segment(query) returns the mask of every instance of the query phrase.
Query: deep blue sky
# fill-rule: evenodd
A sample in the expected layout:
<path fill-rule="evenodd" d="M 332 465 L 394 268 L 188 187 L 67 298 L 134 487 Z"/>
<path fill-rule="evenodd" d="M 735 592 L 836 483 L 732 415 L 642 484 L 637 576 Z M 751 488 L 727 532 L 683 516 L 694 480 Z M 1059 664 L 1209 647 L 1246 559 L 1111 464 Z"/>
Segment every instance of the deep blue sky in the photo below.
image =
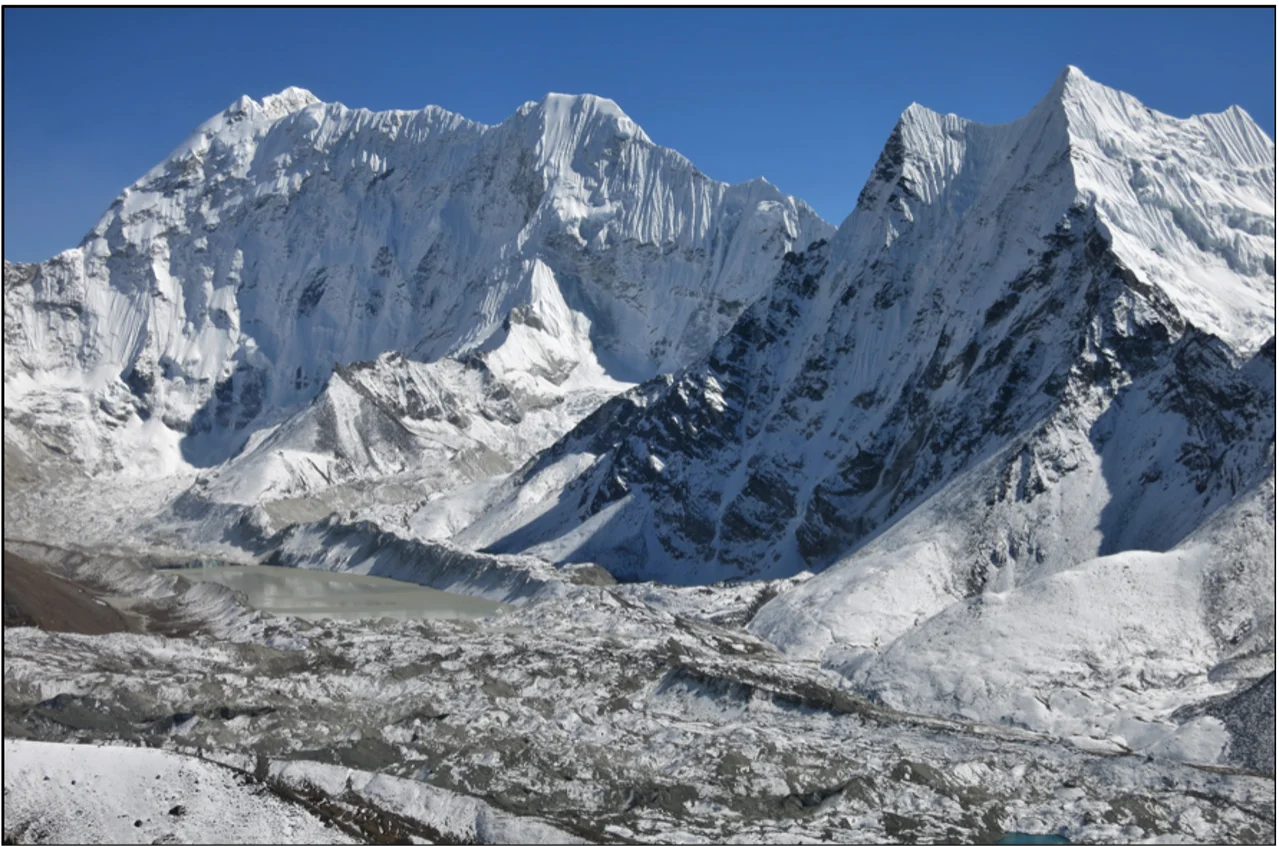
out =
<path fill-rule="evenodd" d="M 377 109 L 439 105 L 490 124 L 549 91 L 610 96 L 660 144 L 676 148 L 713 178 L 736 182 L 762 175 L 836 224 L 848 213 L 898 115 L 912 101 L 988 123 L 1018 118 L 1043 96 L 1065 64 L 1075 64 L 1096 80 L 1131 93 L 1153 108 L 1179 116 L 1240 105 L 1274 138 L 1275 10 L 905 10 L 494 10 L 8 9 L 4 13 L 4 258 L 31 262 L 76 245 L 119 192 L 159 161 L 195 127 L 245 93 L 258 98 L 293 84 L 308 88 L 325 100 Z"/>

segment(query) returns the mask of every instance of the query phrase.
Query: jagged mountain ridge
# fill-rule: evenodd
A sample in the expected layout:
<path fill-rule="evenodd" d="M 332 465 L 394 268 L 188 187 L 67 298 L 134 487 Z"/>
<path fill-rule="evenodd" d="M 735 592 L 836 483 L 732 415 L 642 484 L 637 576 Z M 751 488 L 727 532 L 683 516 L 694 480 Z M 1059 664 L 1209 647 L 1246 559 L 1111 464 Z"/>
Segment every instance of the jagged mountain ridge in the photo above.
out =
<path fill-rule="evenodd" d="M 702 362 L 616 398 L 517 473 L 458 541 L 499 553 L 526 552 L 559 561 L 610 562 L 615 575 L 687 584 L 821 572 L 761 608 L 750 627 L 792 654 L 819 661 L 901 708 L 951 710 L 979 720 L 1011 720 L 1035 728 L 1100 737 L 1138 713 L 1141 720 L 1165 720 L 1157 691 L 1193 699 L 1243 660 L 1247 676 L 1273 666 L 1274 144 L 1239 110 L 1182 120 L 1156 113 L 1068 68 L 1047 97 L 1020 121 L 992 127 L 911 106 L 900 119 L 853 213 L 831 240 L 789 257 L 775 286 L 735 323 Z M 1177 661 L 1167 661 L 1169 629 L 1132 617 L 1142 603 L 1119 604 L 1124 580 L 1146 580 L 1190 642 Z M 1065 709 L 1065 716 L 1022 704 L 1028 685 L 1103 693 L 1100 707 Z M 1116 597 L 1113 617 L 1056 613 L 1043 600 L 1068 584 L 1078 597 Z M 995 633 L 954 622 L 981 615 L 981 603 L 1008 603 L 1028 611 L 999 620 Z M 1056 640 L 1019 642 L 1006 619 L 1056 628 Z M 1130 703 L 1104 668 L 1113 663 L 1142 673 Z M 1107 644 L 1085 661 L 1053 655 L 1061 646 Z M 1241 517 L 1205 543 L 1202 528 L 1228 512 Z M 1174 748 L 1167 725 L 1141 741 Z M 975 657 L 981 650 L 1011 651 L 1005 665 Z M 1055 677 L 1006 669 L 1071 670 Z M 1211 760 L 1219 751 L 1181 752 Z"/>
<path fill-rule="evenodd" d="M 618 548 L 641 549 L 647 574 L 677 581 L 702 581 L 745 573 L 774 576 L 827 564 L 956 473 L 1046 416 L 1072 387 L 1109 382 L 1108 394 L 1151 367 L 1190 326 L 1215 328 L 1236 355 L 1247 357 L 1273 333 L 1273 305 L 1256 293 L 1273 288 L 1268 238 L 1236 230 L 1238 272 L 1185 234 L 1185 220 L 1165 233 L 1167 246 L 1230 284 L 1211 294 L 1254 305 L 1237 312 L 1191 309 L 1192 297 L 1159 279 L 1145 280 L 1111 234 L 1178 219 L 1162 200 L 1143 207 L 1153 222 L 1117 218 L 1134 198 L 1109 199 L 1092 188 L 1121 163 L 1095 163 L 1090 131 L 1077 129 L 1083 115 L 1098 111 L 1086 128 L 1111 120 L 1113 93 L 1072 69 L 1026 119 L 990 128 L 913 106 L 904 113 L 854 211 L 831 243 L 792 258 L 771 292 L 746 313 L 703 362 L 663 390 L 637 389 L 635 403 L 657 405 L 636 423 L 576 447 L 568 441 L 555 451 L 604 454 L 563 503 L 565 525 L 588 519 L 637 492 L 615 521 L 635 531 L 614 533 Z M 1238 207 L 1232 221 L 1271 204 L 1271 218 L 1251 225 L 1260 233 L 1273 232 L 1273 165 L 1262 167 L 1268 139 L 1247 120 L 1254 143 L 1224 195 Z M 555 540 L 566 527 L 544 518 L 540 530 L 504 537 L 502 510 L 471 534 L 478 542 L 517 549 Z M 1226 135 L 1212 116 L 1178 122 L 1198 140 Z M 1172 192 L 1143 184 L 1135 202 Z M 1145 155 L 1156 162 L 1169 151 L 1151 143 Z M 575 548 L 548 544 L 554 555 L 579 555 Z M 588 543 L 580 555 L 600 556 L 603 550 Z"/>
<path fill-rule="evenodd" d="M 376 113 L 323 102 L 299 88 L 257 101 L 244 97 L 200 127 L 164 161 L 122 194 L 80 246 L 37 266 L 5 265 L 7 419 L 82 461 L 92 473 L 165 473 L 185 466 L 212 467 L 254 448 L 255 440 L 341 386 L 330 385 L 334 367 L 374 361 L 387 382 L 413 382 L 407 366 L 455 357 L 475 374 L 447 365 L 433 379 L 460 389 L 479 378 L 536 411 L 570 401 L 537 433 L 492 438 L 499 471 L 549 443 L 611 392 L 694 360 L 768 284 L 786 251 L 832 231 L 807 207 L 762 180 L 731 186 L 709 179 L 676 152 L 657 146 L 611 101 L 592 96 L 549 95 L 496 126 L 483 126 L 436 107 Z M 423 451 L 453 455 L 445 441 L 488 439 L 455 426 L 447 433 L 404 432 L 407 439 L 334 452 L 319 441 L 292 444 L 304 457 L 275 453 L 220 489 L 240 502 L 309 491 L 344 480 L 413 469 Z M 413 399 L 401 396 L 381 403 L 393 429 L 413 429 Z M 345 408 L 347 429 L 371 410 L 324 399 L 321 406 Z"/>

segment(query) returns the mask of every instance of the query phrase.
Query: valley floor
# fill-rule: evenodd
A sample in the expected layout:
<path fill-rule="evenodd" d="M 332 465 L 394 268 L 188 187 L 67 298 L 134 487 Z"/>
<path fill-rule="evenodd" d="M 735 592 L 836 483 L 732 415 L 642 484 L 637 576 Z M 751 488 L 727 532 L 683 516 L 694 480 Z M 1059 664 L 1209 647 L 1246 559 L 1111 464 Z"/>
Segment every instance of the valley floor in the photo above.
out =
<path fill-rule="evenodd" d="M 699 621 L 645 602 L 634 586 L 567 586 L 491 619 L 476 621 L 318 621 L 272 618 L 237 605 L 228 590 L 111 559 L 92 590 L 144 594 L 152 617 L 178 625 L 166 632 L 119 631 L 95 635 L 10 625 L 4 631 L 5 841 L 240 841 L 627 842 L 990 842 L 1009 832 L 1062 835 L 1074 842 L 1121 841 L 1263 843 L 1275 839 L 1274 778 L 1130 755 L 1100 755 L 1025 731 L 901 713 L 864 700 L 814 664 L 787 659 L 739 627 Z M 14 552 L 75 580 L 78 560 L 27 545 Z"/>

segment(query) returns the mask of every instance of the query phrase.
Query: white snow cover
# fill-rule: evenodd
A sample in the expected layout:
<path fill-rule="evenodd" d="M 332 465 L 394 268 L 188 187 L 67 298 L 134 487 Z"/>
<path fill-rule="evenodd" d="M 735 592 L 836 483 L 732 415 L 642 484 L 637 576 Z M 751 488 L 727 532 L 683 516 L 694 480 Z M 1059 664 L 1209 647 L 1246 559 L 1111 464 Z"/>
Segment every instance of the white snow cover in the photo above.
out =
<path fill-rule="evenodd" d="M 1071 163 L 1079 196 L 1096 207 L 1100 222 L 1116 253 L 1141 277 L 1160 286 L 1189 322 L 1219 337 L 1242 354 L 1250 354 L 1275 333 L 1275 144 L 1242 108 L 1234 105 L 1222 113 L 1198 115 L 1182 120 L 1149 109 L 1128 94 L 1096 84 L 1071 66 L 1057 82 L 1070 133 Z"/>
<path fill-rule="evenodd" d="M 4 836 L 15 843 L 108 844 L 198 843 L 211 844 L 343 844 L 357 843 L 342 831 L 329 827 L 303 809 L 253 785 L 246 785 L 233 771 L 187 755 L 154 749 L 4 739 Z"/>
<path fill-rule="evenodd" d="M 653 607 L 644 596 L 652 586 L 586 587 L 525 605 L 487 623 L 277 620 L 289 651 L 266 649 L 261 640 L 236 646 L 201 637 L 69 636 L 21 626 L 4 629 L 7 716 L 22 729 L 62 740 L 111 738 L 123 725 L 170 750 L 192 750 L 281 782 L 312 797 L 328 797 L 327 813 L 371 805 L 419 823 L 430 840 L 484 843 L 629 839 L 647 843 L 817 843 L 823 839 L 859 843 L 892 841 L 895 820 L 907 819 L 920 841 L 991 841 L 1001 830 L 1062 834 L 1077 843 L 1136 841 L 1255 842 L 1269 838 L 1274 779 L 1133 756 L 1099 755 L 1022 730 L 907 714 L 870 704 L 814 664 L 789 660 L 739 628 L 714 626 L 682 616 L 698 601 Z M 227 805 L 228 811 L 246 819 L 254 808 Z"/>
<path fill-rule="evenodd" d="M 1249 655 L 1254 676 L 1273 667 L 1273 440 L 1274 230 L 1274 145 L 1240 110 L 1182 120 L 1160 115 L 1068 68 L 1028 116 L 1007 125 L 985 126 L 913 105 L 904 113 L 854 211 L 831 241 L 790 260 L 774 285 L 697 366 L 629 393 L 625 413 L 608 406 L 489 495 L 492 505 L 456 539 L 497 552 L 527 552 L 560 561 L 597 561 L 626 576 L 688 585 L 736 577 L 783 577 L 811 567 L 818 575 L 761 608 L 750 627 L 797 658 L 820 661 L 895 706 L 991 720 L 1213 762 L 1222 755 L 1227 736 L 1211 718 L 1181 729 L 1168 718 L 1181 705 L 1234 688 L 1220 671 Z M 1204 522 L 1257 514 L 1203 541 Z"/>
<path fill-rule="evenodd" d="M 1175 372 L 1136 378 L 1114 398 L 1092 391 L 926 501 L 869 543 L 762 610 L 751 627 L 796 655 L 821 659 L 895 706 L 1011 723 L 1063 735 L 1108 739 L 1122 747 L 1207 762 L 1219 758 L 1228 738 L 1215 718 L 1180 727 L 1167 719 L 1178 705 L 1235 687 L 1225 669 L 1246 655 L 1253 675 L 1273 669 L 1274 585 L 1273 352 L 1243 368 L 1265 390 L 1234 420 L 1259 422 L 1215 429 L 1204 419 L 1220 415 L 1240 361 L 1216 371 L 1190 353 L 1200 343 L 1185 336 Z M 1182 121 L 1157 114 L 1069 68 L 1045 102 L 1065 115 L 1076 200 L 1092 208 L 1113 252 L 1143 281 L 1160 287 L 1186 323 L 1213 333 L 1243 358 L 1274 337 L 1274 145 L 1239 109 Z M 960 124 L 913 107 L 902 120 L 907 151 L 941 144 L 925 162 L 955 162 L 943 152 Z M 983 589 L 956 580 L 967 562 L 998 561 Z M 1166 400 L 1204 390 L 1196 381 L 1224 392 L 1194 412 Z M 1187 454 L 1206 447 L 1215 454 L 1211 484 Z M 943 195 L 925 170 L 914 170 L 923 201 Z M 1225 363 L 1231 355 L 1221 350 L 1211 361 Z"/>
<path fill-rule="evenodd" d="M 225 544 L 249 509 L 258 531 L 298 524 L 275 541 L 290 564 L 385 574 L 511 601 L 539 594 L 558 564 L 595 562 L 621 577 L 687 584 L 816 573 L 758 610 L 749 627 L 795 659 L 815 662 L 891 705 L 1052 732 L 1111 750 L 1139 750 L 1204 762 L 1225 761 L 1230 737 L 1213 716 L 1178 725 L 1173 712 L 1273 669 L 1275 146 L 1241 109 L 1182 120 L 1159 114 L 1068 67 L 1028 116 L 992 127 L 913 105 L 904 112 L 853 212 L 835 232 L 763 181 L 725 187 L 650 140 L 609 100 L 553 94 L 490 128 L 437 109 L 376 113 L 316 102 L 300 90 L 231 106 L 120 198 L 82 245 L 39 266 L 6 266 L 6 455 L 71 454 L 97 475 L 199 477 L 171 511 L 149 509 L 147 531 L 176 533 L 171 543 Z M 343 523 L 372 513 L 395 528 Z"/>
<path fill-rule="evenodd" d="M 436 787 L 422 781 L 366 772 L 309 761 L 272 762 L 269 775 L 285 784 L 299 788 L 315 785 L 334 797 L 350 792 L 409 818 L 426 824 L 447 835 L 451 843 L 508 844 L 576 844 L 589 843 L 543 821 L 505 813 L 476 798 Z"/>
<path fill-rule="evenodd" d="M 905 398 L 926 390 L 929 403 L 968 418 L 951 433 L 977 459 L 1015 433 L 991 428 L 1041 420 L 1057 384 L 1112 356 L 1108 346 L 1137 342 L 1143 327 L 1159 324 L 1152 337 L 1175 342 L 1189 325 L 1217 334 L 1237 356 L 1250 356 L 1273 331 L 1273 239 L 1239 233 L 1234 269 L 1218 254 L 1181 241 L 1187 267 L 1215 267 L 1219 295 L 1241 303 L 1246 291 L 1268 292 L 1243 310 L 1196 310 L 1179 291 L 1185 280 L 1146 275 L 1140 258 L 1109 237 L 1117 225 L 1118 205 L 1096 191 L 1087 147 L 1106 121 L 1117 121 L 1109 104 L 1119 95 L 1069 67 L 1031 114 L 1010 124 L 989 127 L 913 105 L 906 110 L 857 206 L 828 247 L 795 264 L 793 282 L 776 286 L 698 366 L 681 378 L 643 424 L 655 431 L 616 436 L 624 455 L 595 464 L 593 448 L 567 440 L 550 454 L 571 465 L 576 497 L 617 479 L 626 496 L 587 543 L 576 527 L 597 520 L 593 509 L 545 519 L 545 498 L 529 513 L 516 492 L 460 536 L 477 545 L 602 559 L 643 548 L 644 574 L 677 582 L 713 581 L 737 575 L 784 576 L 832 557 L 804 550 L 804 535 L 828 529 L 814 496 L 855 485 L 831 482 L 831 471 L 869 460 L 913 462 L 930 423 Z M 1166 181 L 1171 195 L 1177 179 L 1228 184 L 1220 202 L 1269 210 L 1254 229 L 1274 220 L 1272 180 L 1254 160 L 1271 142 L 1254 127 L 1240 130 L 1256 147 L 1213 147 Z M 778 478 L 798 508 L 776 519 L 759 548 L 725 528 L 777 506 L 766 501 Z M 1161 118 L 1156 130 L 1138 122 L 1129 136 L 1159 135 L 1158 143 L 1136 145 L 1149 152 L 1214 121 Z M 854 521 L 868 505 L 872 522 L 912 505 L 871 492 L 872 503 L 834 507 L 834 520 Z M 1124 207 L 1128 229 L 1162 226 L 1167 207 L 1134 202 Z M 685 522 L 690 511 L 720 528 L 715 537 L 694 543 L 670 525 Z M 1102 251 L 1122 281 L 1097 278 L 1089 291 L 1083 273 L 1099 274 Z M 963 468 L 962 457 L 941 457 L 940 478 Z M 688 463 L 649 437 L 687 445 Z M 1081 435 L 1092 422 L 1076 415 L 1061 425 Z M 999 391 L 1007 394 L 1003 417 L 986 415 Z M 633 468 L 651 465 L 657 455 L 664 484 Z M 1085 417 L 1104 412 L 1108 397 L 1095 397 Z M 722 384 L 730 371 L 737 384 L 730 400 Z M 1251 124 L 1244 114 L 1231 110 L 1229 120 Z M 1084 508 L 1105 509 L 1104 495 Z M 1086 455 L 1092 448 L 1082 443 L 1068 449 Z M 578 539 L 569 546 L 556 541 L 567 533 Z M 1200 210 L 1207 227 L 1219 216 Z"/>
<path fill-rule="evenodd" d="M 328 386 L 334 366 L 371 361 L 392 351 L 414 366 L 470 351 L 483 362 L 468 361 L 527 407 L 566 407 L 520 432 L 455 426 L 420 435 L 419 442 L 455 459 L 455 441 L 486 444 L 503 458 L 465 481 L 502 471 L 558 437 L 603 398 L 645 377 L 681 366 L 701 354 L 768 282 L 785 252 L 832 231 L 810 209 L 761 181 L 732 186 L 708 179 L 679 154 L 656 145 L 611 101 L 592 96 L 549 95 L 490 128 L 437 108 L 377 113 L 319 101 L 303 89 L 291 88 L 258 102 L 246 96 L 202 125 L 167 158 L 121 195 L 79 246 L 37 266 L 6 265 L 5 414 L 40 432 L 60 427 L 91 473 L 152 475 L 220 464 L 299 411 Z M 240 481 L 227 482 L 220 494 L 239 504 L 389 473 L 387 463 L 297 440 L 289 448 L 253 460 Z M 324 465 L 345 460 L 354 467 L 340 480 Z M 449 380 L 457 368 L 444 364 L 434 379 Z"/>

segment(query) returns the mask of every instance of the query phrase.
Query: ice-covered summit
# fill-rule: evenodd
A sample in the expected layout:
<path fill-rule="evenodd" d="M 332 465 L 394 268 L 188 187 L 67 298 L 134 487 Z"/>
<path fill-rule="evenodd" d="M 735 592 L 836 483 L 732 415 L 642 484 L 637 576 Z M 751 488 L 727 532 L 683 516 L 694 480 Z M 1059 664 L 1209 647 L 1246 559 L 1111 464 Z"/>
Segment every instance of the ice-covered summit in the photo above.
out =
<path fill-rule="evenodd" d="M 535 554 L 551 560 L 608 562 L 619 576 L 681 584 L 818 574 L 761 608 L 751 628 L 796 656 L 817 660 L 905 708 L 948 710 L 989 721 L 1009 714 L 1025 725 L 1067 734 L 1116 727 L 1130 714 L 1163 720 L 1165 703 L 1202 695 L 1208 680 L 1248 656 L 1273 664 L 1273 583 L 1274 532 L 1261 517 L 1274 506 L 1274 144 L 1240 111 L 1176 120 L 1068 69 L 1026 117 L 990 126 L 912 105 L 894 127 L 854 210 L 831 240 L 789 256 L 775 283 L 696 366 L 620 397 L 513 476 L 458 539 L 494 552 Z M 1031 680 L 1079 706 L 1036 709 L 1016 680 Z M 1153 693 L 1131 698 L 1119 692 L 1115 668 L 1130 668 Z M 1158 616 L 1140 612 L 1142 591 L 1161 598 Z M 1180 745 L 1154 730 L 1143 744 Z"/>
<path fill-rule="evenodd" d="M 120 195 L 79 247 L 40 265 L 6 268 L 6 408 L 37 407 L 49 392 L 96 412 L 74 415 L 67 451 L 101 472 L 217 465 L 327 392 L 341 392 L 335 368 L 378 361 L 426 364 L 464 355 L 493 392 L 509 392 L 503 417 L 514 427 L 531 408 L 559 410 L 540 426 L 483 435 L 485 459 L 472 465 L 472 473 L 490 472 L 526 457 L 622 386 L 689 364 L 767 287 L 787 252 L 829 234 L 832 228 L 807 207 L 766 184 L 728 185 L 708 178 L 677 153 L 654 144 L 612 101 L 593 96 L 550 95 L 491 127 L 440 108 L 376 112 L 323 102 L 299 87 L 257 100 L 245 96 L 201 125 L 168 157 Z M 391 456 L 358 458 L 309 443 L 343 468 L 316 476 L 319 486 L 400 467 L 425 448 L 400 439 Z M 448 456 L 476 448 L 477 433 L 448 432 Z M 308 489 L 290 470 L 276 490 Z M 330 460 L 302 461 L 306 475 Z M 106 404 L 111 423 L 91 420 Z"/>
<path fill-rule="evenodd" d="M 612 128 L 621 138 L 633 138 L 652 143 L 644 132 L 613 100 L 591 94 L 574 95 L 551 92 L 541 100 L 525 103 L 516 113 L 521 116 L 533 115 L 541 120 L 548 135 L 563 139 L 567 135 L 592 126 Z"/>
<path fill-rule="evenodd" d="M 1160 115 L 1068 68 L 1027 116 L 1003 125 L 984 125 L 912 104 L 897 123 L 854 210 L 828 246 L 789 263 L 771 292 L 743 316 L 696 373 L 683 376 L 675 396 L 703 398 L 708 416 L 677 439 L 663 420 L 674 410 L 645 398 L 653 432 L 637 438 L 631 433 L 594 469 L 580 502 L 587 519 L 580 531 L 567 513 L 561 525 L 539 517 L 537 532 L 515 531 L 504 507 L 470 531 L 478 543 L 571 556 L 623 556 L 622 548 L 645 551 L 633 564 L 662 579 L 700 581 L 731 576 L 740 568 L 778 576 L 826 562 L 891 516 L 904 513 L 933 487 L 1045 413 L 1081 367 L 1143 371 L 1157 357 L 1154 348 L 1198 331 L 1220 339 L 1239 357 L 1249 357 L 1274 335 L 1273 210 L 1272 168 L 1260 156 L 1270 141 L 1249 123 L 1237 127 L 1250 144 L 1215 143 L 1216 116 L 1180 120 Z M 938 429 L 952 415 L 931 467 L 904 431 Z M 593 514 L 620 501 L 628 517 L 612 516 L 599 533 Z M 940 403 L 928 426 L 913 421 L 933 403 Z M 707 446 L 711 421 L 724 443 Z M 659 434 L 664 447 L 643 443 Z M 1150 351 L 1125 364 L 1138 348 Z"/>
<path fill-rule="evenodd" d="M 893 240 L 908 226 L 947 227 L 973 208 L 996 209 L 1033 190 L 1036 203 L 1022 204 L 1026 214 L 1013 223 L 1039 238 L 1057 226 L 1062 209 L 1077 203 L 1095 211 L 1099 229 L 1118 255 L 1169 297 L 1187 321 L 1221 338 L 1244 356 L 1253 353 L 1274 333 L 1275 144 L 1241 108 L 1180 119 L 1150 109 L 1131 96 L 1091 80 L 1076 67 L 1067 66 L 1044 97 L 1025 117 L 1003 125 L 985 125 L 911 104 L 892 133 L 858 205 L 867 214 L 841 231 L 840 239 Z"/>
<path fill-rule="evenodd" d="M 1189 322 L 1220 337 L 1242 354 L 1254 353 L 1274 332 L 1275 144 L 1240 107 L 1232 107 L 1223 112 L 1178 119 L 1147 108 L 1131 96 L 1091 81 L 1073 67 L 1059 81 L 1069 132 L 1075 184 L 1081 200 L 1095 207 L 1104 232 L 1126 262 L 1163 289 Z"/>
<path fill-rule="evenodd" d="M 264 97 L 261 102 L 261 110 L 270 117 L 278 118 L 315 104 L 323 102 L 308 90 L 294 86 L 289 86 L 278 93 Z"/>

